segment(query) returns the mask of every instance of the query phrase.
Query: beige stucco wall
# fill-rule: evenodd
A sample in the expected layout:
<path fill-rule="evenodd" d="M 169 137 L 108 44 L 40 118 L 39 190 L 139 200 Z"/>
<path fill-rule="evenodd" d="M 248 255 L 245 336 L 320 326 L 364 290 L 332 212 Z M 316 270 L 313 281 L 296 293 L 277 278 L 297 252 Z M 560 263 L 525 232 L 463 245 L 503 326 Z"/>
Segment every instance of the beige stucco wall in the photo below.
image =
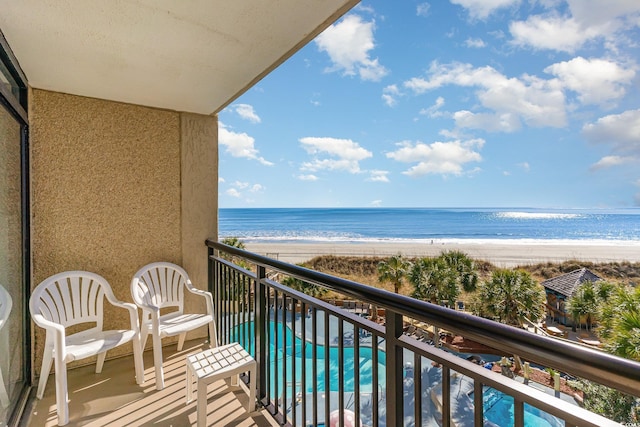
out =
<path fill-rule="evenodd" d="M 150 262 L 164 260 L 184 265 L 197 287 L 206 288 L 206 250 L 204 239 L 217 235 L 217 117 L 188 114 L 33 89 L 30 93 L 30 126 L 32 225 L 32 282 L 34 287 L 47 276 L 66 270 L 89 270 L 104 276 L 111 285 L 117 298 L 131 302 L 130 279 L 140 267 Z M 39 328 L 34 328 L 34 371 L 40 370 L 44 332 Z M 109 310 L 105 327 L 126 327 L 128 322 L 126 313 Z M 131 352 L 131 344 L 108 353 L 108 358 Z M 192 299 L 186 307 L 192 310 L 203 308 L 198 300 Z"/>
<path fill-rule="evenodd" d="M 207 286 L 207 249 L 204 243 L 207 238 L 212 237 L 217 238 L 218 210 L 217 185 L 218 173 L 218 154 L 217 150 L 218 130 L 216 117 L 181 113 L 182 166 L 181 178 L 182 186 L 182 244 L 183 266 L 187 270 L 194 285 L 205 290 Z"/>

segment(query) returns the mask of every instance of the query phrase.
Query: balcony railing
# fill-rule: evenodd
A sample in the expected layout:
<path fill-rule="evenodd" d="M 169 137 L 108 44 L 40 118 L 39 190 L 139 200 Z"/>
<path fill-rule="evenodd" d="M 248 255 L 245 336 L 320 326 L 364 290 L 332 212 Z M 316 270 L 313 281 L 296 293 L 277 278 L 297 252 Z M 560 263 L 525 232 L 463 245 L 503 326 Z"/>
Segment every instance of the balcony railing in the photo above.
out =
<path fill-rule="evenodd" d="M 512 424 L 518 427 L 537 419 L 553 426 L 606 426 L 619 424 L 588 411 L 571 401 L 532 383 L 527 384 L 502 375 L 424 340 L 403 333 L 406 323 L 422 322 L 483 344 L 506 356 L 515 355 L 529 362 L 610 387 L 631 395 L 640 396 L 640 364 L 580 345 L 543 336 L 464 313 L 275 260 L 209 240 L 209 286 L 214 295 L 218 337 L 222 344 L 238 340 L 258 361 L 257 378 L 245 379 L 256 383 L 258 399 L 281 425 L 328 425 L 331 414 L 337 412 L 340 427 L 344 426 L 344 414 L 355 417 L 353 425 L 377 426 L 430 425 L 497 425 Z M 347 310 L 284 286 L 273 278 L 290 276 L 384 310 L 383 323 L 360 316 L 357 310 Z M 251 266 L 251 270 L 239 265 Z"/>

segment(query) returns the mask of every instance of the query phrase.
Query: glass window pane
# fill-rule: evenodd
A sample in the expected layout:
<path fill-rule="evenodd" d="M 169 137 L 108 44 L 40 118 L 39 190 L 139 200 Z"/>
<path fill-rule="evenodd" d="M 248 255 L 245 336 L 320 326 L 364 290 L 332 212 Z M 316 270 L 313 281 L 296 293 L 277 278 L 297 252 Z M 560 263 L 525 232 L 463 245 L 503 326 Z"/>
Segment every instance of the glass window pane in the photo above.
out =
<path fill-rule="evenodd" d="M 25 380 L 23 355 L 24 341 L 23 321 L 25 317 L 22 306 L 24 300 L 23 287 L 22 233 L 21 196 L 21 129 L 19 124 L 4 108 L 0 108 L 0 285 L 7 290 L 13 302 L 9 316 L 0 329 L 0 368 L 2 379 L 0 386 L 0 425 L 5 424 L 14 407 Z M 4 317 L 0 312 L 0 320 Z"/>

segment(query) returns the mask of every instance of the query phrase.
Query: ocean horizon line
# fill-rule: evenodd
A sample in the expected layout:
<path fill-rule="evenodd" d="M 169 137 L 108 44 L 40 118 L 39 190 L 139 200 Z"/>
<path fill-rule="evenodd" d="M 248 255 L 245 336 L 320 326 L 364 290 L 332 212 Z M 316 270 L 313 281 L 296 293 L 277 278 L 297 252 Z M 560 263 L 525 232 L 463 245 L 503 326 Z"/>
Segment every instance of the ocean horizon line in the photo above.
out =
<path fill-rule="evenodd" d="M 246 206 L 244 207 L 219 207 L 218 210 L 454 210 L 477 211 L 506 211 L 510 210 L 519 211 L 548 211 L 557 212 L 570 211 L 595 212 L 599 213 L 632 212 L 640 214 L 640 206 L 618 207 L 545 207 L 523 206 L 318 206 L 304 207 L 296 206 L 288 207 L 284 206 L 264 207 Z"/>
<path fill-rule="evenodd" d="M 640 239 L 546 239 L 524 238 L 517 239 L 507 238 L 438 238 L 428 239 L 418 238 L 414 239 L 404 238 L 358 238 L 304 237 L 279 236 L 269 237 L 253 237 L 233 235 L 221 235 L 218 239 L 231 238 L 237 238 L 244 243 L 265 243 L 284 244 L 288 243 L 305 244 L 363 244 L 380 243 L 418 245 L 503 245 L 571 246 L 575 245 L 594 246 L 633 246 L 638 245 L 640 250 Z"/>

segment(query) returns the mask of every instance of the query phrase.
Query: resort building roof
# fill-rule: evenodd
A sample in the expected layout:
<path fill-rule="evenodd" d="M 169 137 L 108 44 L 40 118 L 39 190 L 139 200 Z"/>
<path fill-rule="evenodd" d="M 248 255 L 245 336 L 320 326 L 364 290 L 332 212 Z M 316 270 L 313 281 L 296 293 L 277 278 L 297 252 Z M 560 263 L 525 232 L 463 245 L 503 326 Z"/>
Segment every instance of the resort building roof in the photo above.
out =
<path fill-rule="evenodd" d="M 587 281 L 595 282 L 603 279 L 586 268 L 581 268 L 560 276 L 543 281 L 542 285 L 545 289 L 549 289 L 568 297 L 572 296 L 578 286 Z"/>

